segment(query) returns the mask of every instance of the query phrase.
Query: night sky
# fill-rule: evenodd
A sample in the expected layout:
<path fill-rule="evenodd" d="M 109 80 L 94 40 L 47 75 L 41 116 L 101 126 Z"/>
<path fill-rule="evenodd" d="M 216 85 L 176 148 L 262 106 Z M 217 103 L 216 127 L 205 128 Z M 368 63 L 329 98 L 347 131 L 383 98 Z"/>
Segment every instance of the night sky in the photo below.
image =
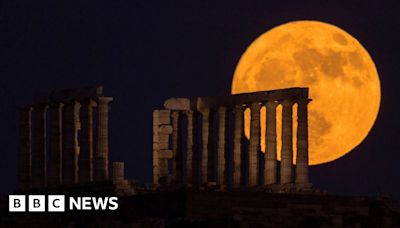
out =
<path fill-rule="evenodd" d="M 376 195 L 380 192 L 386 192 L 400 199 L 400 98 L 399 94 L 400 78 L 400 8 L 390 2 L 340 1 L 331 4 L 324 1 L 292 2 L 278 1 L 258 3 L 245 1 L 239 4 L 230 2 L 200 1 L 196 4 L 190 1 L 172 4 L 167 1 L 154 2 L 146 1 L 86 1 L 82 2 L 68 1 L 64 4 L 59 1 L 9 1 L 0 3 L 0 163 L 0 194 L 6 194 L 15 188 L 17 140 L 17 115 L 16 106 L 30 101 L 34 92 L 97 85 L 103 85 L 107 95 L 115 97 L 110 114 L 110 161 L 122 160 L 126 162 L 126 177 L 151 182 L 152 130 L 152 110 L 161 107 L 165 99 L 172 97 L 189 97 L 209 95 L 229 95 L 232 77 L 239 58 L 246 48 L 256 37 L 275 26 L 294 20 L 318 20 L 336 25 L 354 36 L 369 52 L 377 67 L 381 82 L 382 99 L 379 115 L 373 129 L 363 143 L 341 159 L 311 168 L 311 179 L 316 187 L 335 194 L 358 195 Z"/>

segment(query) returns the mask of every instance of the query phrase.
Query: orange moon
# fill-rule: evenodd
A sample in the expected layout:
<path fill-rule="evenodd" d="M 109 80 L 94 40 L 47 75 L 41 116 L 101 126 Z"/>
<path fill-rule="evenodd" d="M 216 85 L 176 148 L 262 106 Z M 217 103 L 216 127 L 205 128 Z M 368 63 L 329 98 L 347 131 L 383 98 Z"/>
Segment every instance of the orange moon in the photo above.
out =
<path fill-rule="evenodd" d="M 231 92 L 234 94 L 286 88 L 291 87 L 309 87 L 311 101 L 309 105 L 309 165 L 315 165 L 333 161 L 347 154 L 365 139 L 372 127 L 378 114 L 381 96 L 379 77 L 374 63 L 367 51 L 357 40 L 348 33 L 333 25 L 316 21 L 295 21 L 278 26 L 266 32 L 257 38 L 247 49 L 241 57 L 234 74 Z M 281 134 L 281 106 L 277 108 L 277 143 L 278 159 L 280 159 L 280 150 L 281 144 L 279 138 Z M 265 106 L 261 111 L 261 147 L 265 152 Z M 245 136 L 249 138 L 250 110 L 245 111 Z M 293 110 L 294 120 L 294 134 L 297 128 L 296 117 L 297 110 L 295 105 Z M 296 138 L 294 137 L 294 153 L 296 150 Z"/>

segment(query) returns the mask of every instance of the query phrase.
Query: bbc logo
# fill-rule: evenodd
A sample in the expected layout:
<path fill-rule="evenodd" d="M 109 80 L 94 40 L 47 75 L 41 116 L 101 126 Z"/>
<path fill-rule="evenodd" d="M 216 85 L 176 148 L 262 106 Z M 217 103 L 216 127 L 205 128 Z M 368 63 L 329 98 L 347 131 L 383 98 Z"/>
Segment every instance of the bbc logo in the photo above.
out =
<path fill-rule="evenodd" d="M 46 212 L 44 211 L 52 212 L 64 212 L 67 210 L 112 210 L 118 210 L 118 197 L 87 197 L 89 196 L 81 197 L 68 197 L 68 204 L 65 195 L 48 195 L 47 197 L 44 195 L 9 195 L 9 212 Z"/>
<path fill-rule="evenodd" d="M 9 212 L 27 212 L 25 211 L 33 212 L 46 212 L 46 195 L 28 195 L 27 197 L 24 195 L 9 195 Z M 65 212 L 65 195 L 48 195 L 47 200 L 47 212 Z M 28 210 L 25 209 L 28 207 Z"/>

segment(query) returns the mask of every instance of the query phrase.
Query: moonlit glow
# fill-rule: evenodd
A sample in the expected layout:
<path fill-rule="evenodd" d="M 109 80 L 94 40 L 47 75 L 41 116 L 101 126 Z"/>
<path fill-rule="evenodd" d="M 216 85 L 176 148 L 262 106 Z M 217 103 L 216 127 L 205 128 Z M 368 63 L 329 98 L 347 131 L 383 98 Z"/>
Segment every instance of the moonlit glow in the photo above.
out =
<path fill-rule="evenodd" d="M 363 141 L 372 127 L 378 114 L 380 103 L 380 86 L 379 77 L 373 61 L 368 53 L 356 39 L 338 27 L 326 23 L 314 21 L 297 21 L 281 25 L 270 30 L 260 36 L 250 45 L 242 56 L 235 71 L 232 83 L 232 94 L 270 90 L 292 87 L 309 87 L 312 101 L 309 105 L 309 157 L 311 166 L 335 160 L 349 152 Z M 261 147 L 265 152 L 265 107 L 261 111 Z M 249 138 L 250 110 L 245 111 L 245 134 Z M 278 105 L 277 116 L 277 127 L 278 139 L 281 133 L 281 107 Z M 280 159 L 280 139 L 278 141 L 278 159 Z M 296 117 L 298 107 L 294 106 L 293 115 Z M 294 136 L 297 127 L 294 123 Z M 296 146 L 294 137 L 294 152 Z"/>

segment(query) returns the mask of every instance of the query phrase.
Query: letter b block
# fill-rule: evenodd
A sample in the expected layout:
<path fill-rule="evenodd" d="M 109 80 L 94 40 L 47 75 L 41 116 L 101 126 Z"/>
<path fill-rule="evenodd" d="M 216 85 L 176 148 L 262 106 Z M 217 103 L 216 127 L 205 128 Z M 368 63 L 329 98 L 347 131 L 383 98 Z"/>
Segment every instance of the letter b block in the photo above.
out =
<path fill-rule="evenodd" d="M 26 206 L 25 195 L 9 195 L 9 212 L 25 212 L 26 208 Z"/>
<path fill-rule="evenodd" d="M 28 208 L 30 212 L 44 212 L 45 210 L 45 196 L 43 195 L 29 195 L 28 200 Z"/>

